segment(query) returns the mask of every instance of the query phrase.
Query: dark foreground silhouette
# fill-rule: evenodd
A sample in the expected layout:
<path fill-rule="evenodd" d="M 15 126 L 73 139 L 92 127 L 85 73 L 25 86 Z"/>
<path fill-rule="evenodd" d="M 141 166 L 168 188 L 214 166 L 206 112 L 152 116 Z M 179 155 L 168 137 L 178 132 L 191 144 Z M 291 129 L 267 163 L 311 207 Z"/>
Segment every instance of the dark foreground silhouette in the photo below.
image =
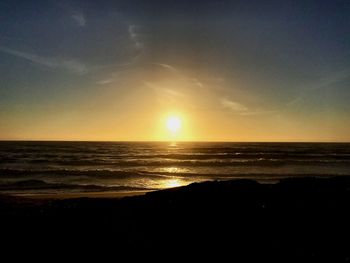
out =
<path fill-rule="evenodd" d="M 147 250 L 148 256 L 168 252 L 168 256 L 190 253 L 203 256 L 208 253 L 228 256 L 232 258 L 263 260 L 272 259 L 282 262 L 299 260 L 308 261 L 350 262 L 350 177 L 336 177 L 327 179 L 315 178 L 285 179 L 277 184 L 260 184 L 254 181 L 244 180 L 200 183 L 173 189 L 149 193 L 143 196 L 131 197 L 120 199 L 91 199 L 87 198 L 53 201 L 43 201 L 1 196 L 0 201 L 1 231 L 2 247 L 3 251 L 10 249 L 42 254 L 42 250 L 47 249 L 56 254 L 81 251 L 85 256 L 97 250 L 102 254 L 114 254 L 116 258 L 123 253 L 134 251 L 129 257 Z"/>

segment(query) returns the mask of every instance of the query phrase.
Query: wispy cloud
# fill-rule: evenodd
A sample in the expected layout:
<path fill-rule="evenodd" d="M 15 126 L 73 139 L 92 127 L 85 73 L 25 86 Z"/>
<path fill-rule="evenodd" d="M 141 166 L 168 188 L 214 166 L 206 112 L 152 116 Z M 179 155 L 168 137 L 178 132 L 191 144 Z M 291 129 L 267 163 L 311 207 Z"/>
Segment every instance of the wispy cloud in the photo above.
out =
<path fill-rule="evenodd" d="M 342 70 L 329 75 L 324 78 L 313 83 L 307 85 L 303 88 L 303 92 L 302 92 L 295 98 L 290 101 L 285 105 L 288 107 L 293 106 L 303 101 L 309 97 L 314 95 L 314 93 L 320 90 L 325 89 L 330 87 L 334 84 L 343 80 L 350 77 L 350 69 L 348 68 L 343 70 Z"/>
<path fill-rule="evenodd" d="M 253 110 L 249 111 L 242 112 L 238 115 L 247 116 L 251 116 L 255 115 L 253 116 L 260 115 L 266 115 L 275 114 L 279 112 L 275 110 Z"/>
<path fill-rule="evenodd" d="M 129 25 L 128 30 L 130 39 L 131 39 L 134 44 L 134 47 L 137 49 L 142 49 L 144 47 L 144 43 L 142 42 L 140 32 L 139 34 L 139 29 L 140 27 L 136 25 Z"/>
<path fill-rule="evenodd" d="M 226 98 L 223 98 L 220 100 L 221 106 L 231 111 L 231 113 L 233 113 L 237 115 L 246 116 L 264 115 L 269 114 L 273 114 L 277 112 L 276 110 L 253 109 L 250 109 L 244 105 L 238 102 L 236 102 Z"/>
<path fill-rule="evenodd" d="M 111 77 L 107 79 L 112 81 L 110 82 L 113 82 L 113 78 L 112 76 L 117 74 L 119 72 L 135 71 L 140 70 L 151 67 L 158 68 L 165 70 L 170 73 L 176 75 L 177 78 L 183 80 L 192 85 L 195 86 L 203 87 L 204 84 L 201 82 L 196 78 L 190 78 L 175 67 L 171 65 L 162 63 L 137 63 L 132 62 L 128 63 L 122 64 L 117 64 L 100 67 L 98 68 L 103 69 L 112 68 L 114 71 L 111 76 Z M 102 79 L 99 83 L 103 82 L 106 79 Z"/>
<path fill-rule="evenodd" d="M 108 79 L 104 79 L 97 81 L 96 80 L 96 84 L 101 85 L 106 85 L 114 82 L 115 80 L 112 78 L 106 78 Z"/>
<path fill-rule="evenodd" d="M 193 79 L 189 79 L 190 83 L 194 86 L 196 86 L 202 88 L 204 87 L 204 84 L 196 78 L 191 78 Z"/>
<path fill-rule="evenodd" d="M 183 79 L 183 80 L 187 82 L 192 86 L 196 86 L 202 88 L 204 87 L 204 84 L 197 78 L 190 77 L 180 71 L 180 70 L 173 66 L 168 64 L 160 63 L 152 63 L 152 65 L 160 67 L 173 73 L 176 74 Z"/>
<path fill-rule="evenodd" d="M 83 13 L 79 12 L 75 12 L 75 13 L 71 15 L 71 17 L 76 24 L 81 27 L 84 27 L 86 24 L 86 19 Z"/>
<path fill-rule="evenodd" d="M 177 89 L 164 87 L 165 86 L 160 83 L 153 82 L 147 81 L 143 81 L 144 84 L 154 96 L 158 103 L 162 105 L 166 105 L 167 107 L 171 105 L 177 105 L 185 103 L 187 100 L 187 94 L 184 93 L 178 90 Z"/>
<path fill-rule="evenodd" d="M 77 74 L 84 74 L 88 72 L 88 70 L 87 66 L 74 59 L 66 59 L 51 57 L 45 57 L 34 54 L 29 53 L 16 50 L 0 46 L 0 50 L 1 52 L 15 56 L 52 69 L 57 69 L 69 71 L 69 72 Z"/>
<path fill-rule="evenodd" d="M 160 63 L 152 63 L 152 65 L 158 66 L 163 68 L 177 73 L 179 72 L 178 69 L 175 68 L 175 67 L 168 64 Z"/>
<path fill-rule="evenodd" d="M 163 94 L 168 96 L 180 98 L 178 97 L 183 97 L 186 95 L 181 92 L 177 91 L 173 89 L 167 88 L 165 88 L 161 86 L 156 83 L 151 82 L 147 81 L 144 81 L 145 86 L 152 89 L 157 92 L 161 92 Z"/>
<path fill-rule="evenodd" d="M 222 106 L 232 111 L 237 113 L 241 113 L 248 112 L 248 108 L 242 104 L 230 100 L 225 98 L 222 98 L 220 101 Z"/>

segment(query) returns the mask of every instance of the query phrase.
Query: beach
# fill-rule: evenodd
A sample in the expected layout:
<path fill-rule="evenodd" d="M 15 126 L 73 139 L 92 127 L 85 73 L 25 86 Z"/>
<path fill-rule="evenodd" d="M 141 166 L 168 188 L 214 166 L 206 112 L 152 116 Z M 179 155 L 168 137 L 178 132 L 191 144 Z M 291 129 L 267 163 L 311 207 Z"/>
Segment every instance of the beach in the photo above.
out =
<path fill-rule="evenodd" d="M 155 262 L 286 262 L 350 262 L 350 0 L 303 1 L 213 0 L 114 0 L 101 1 L 93 0 L 26 1 L 0 0 L 0 262 L 9 262 Z"/>
<path fill-rule="evenodd" d="M 151 191 L 130 191 L 126 192 L 118 191 L 106 191 L 102 192 L 89 192 L 67 193 L 58 193 L 54 194 L 52 193 L 44 194 L 46 193 L 34 194 L 19 194 L 15 196 L 22 197 L 28 199 L 39 200 L 37 199 L 48 200 L 62 200 L 66 199 L 85 198 L 121 198 L 125 197 L 134 196 L 144 195 Z"/>
<path fill-rule="evenodd" d="M 274 260 L 280 262 L 319 261 L 327 258 L 335 262 L 343 262 L 350 258 L 347 238 L 350 234 L 349 222 L 350 198 L 350 143 L 246 143 L 180 142 L 176 143 L 136 142 L 0 142 L 0 210 L 1 236 L 4 241 L 3 251 L 51 251 L 55 255 L 66 255 L 70 253 L 85 255 L 93 252 L 114 257 L 143 255 L 140 251 L 148 251 L 147 256 L 162 253 L 176 255 L 213 253 L 239 261 L 243 258 L 253 261 Z"/>
<path fill-rule="evenodd" d="M 233 258 L 264 259 L 280 259 L 317 261 L 331 258 L 333 262 L 345 262 L 350 258 L 349 241 L 346 237 L 350 234 L 349 218 L 350 200 L 350 177 L 332 177 L 328 178 L 302 178 L 284 179 L 275 184 L 263 184 L 250 180 L 233 180 L 222 182 L 217 181 L 198 183 L 171 189 L 151 192 L 131 197 L 116 198 L 112 195 L 98 198 L 94 195 L 68 199 L 32 198 L 1 196 L 0 200 L 1 208 L 0 213 L 2 224 L 7 226 L 1 234 L 7 241 L 7 246 L 13 244 L 27 246 L 33 245 L 22 241 L 34 235 L 39 245 L 56 244 L 62 237 L 66 242 L 59 245 L 64 248 L 72 245 L 83 248 L 87 245 L 97 250 L 111 248 L 116 253 L 144 250 L 155 251 L 167 251 L 182 248 L 178 253 L 189 251 L 193 253 L 198 249 L 202 251 L 221 251 L 221 255 L 229 255 Z"/>

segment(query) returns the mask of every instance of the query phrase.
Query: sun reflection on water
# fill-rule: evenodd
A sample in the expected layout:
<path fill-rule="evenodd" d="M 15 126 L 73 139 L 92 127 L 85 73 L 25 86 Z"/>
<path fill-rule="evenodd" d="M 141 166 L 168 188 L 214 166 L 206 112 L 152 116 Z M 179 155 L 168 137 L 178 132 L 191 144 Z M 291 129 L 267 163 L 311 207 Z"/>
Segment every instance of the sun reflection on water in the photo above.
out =
<path fill-rule="evenodd" d="M 182 186 L 189 184 L 184 181 L 180 179 L 168 179 L 170 180 L 166 180 L 162 182 L 161 187 L 164 188 L 170 188 Z"/>
<path fill-rule="evenodd" d="M 177 148 L 177 143 L 176 142 L 172 142 L 169 144 L 169 148 Z"/>

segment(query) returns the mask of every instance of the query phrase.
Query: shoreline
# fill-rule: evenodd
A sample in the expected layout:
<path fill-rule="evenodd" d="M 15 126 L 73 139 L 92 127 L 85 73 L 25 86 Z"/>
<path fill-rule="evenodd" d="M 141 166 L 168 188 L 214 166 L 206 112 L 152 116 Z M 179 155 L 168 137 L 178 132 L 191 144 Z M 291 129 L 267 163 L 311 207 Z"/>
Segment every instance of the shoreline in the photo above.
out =
<path fill-rule="evenodd" d="M 53 193 L 25 194 L 8 194 L 8 196 L 38 200 L 67 200 L 81 198 L 115 198 L 117 199 L 126 197 L 139 196 L 145 195 L 146 193 L 153 192 L 152 190 L 143 190 L 145 191 L 139 190 L 141 191 L 113 191 L 93 192 L 89 192 L 67 193 Z"/>
<path fill-rule="evenodd" d="M 16 193 L 11 193 L 7 192 L 2 194 L 0 190 L 0 196 L 6 196 L 16 198 L 23 198 L 33 200 L 66 200 L 84 198 L 88 198 L 92 199 L 96 198 L 103 199 L 103 198 L 110 199 L 118 199 L 126 197 L 144 196 L 148 193 L 155 193 L 167 191 L 172 191 L 178 189 L 186 188 L 192 185 L 200 185 L 210 183 L 218 183 L 223 184 L 231 182 L 250 181 L 254 182 L 260 185 L 278 185 L 281 181 L 290 180 L 317 179 L 328 179 L 334 177 L 327 175 L 312 176 L 292 177 L 279 175 L 278 176 L 262 178 L 246 177 L 248 178 L 240 177 L 227 179 L 223 179 L 209 180 L 197 182 L 193 182 L 186 185 L 152 190 L 141 190 L 119 191 L 115 190 L 105 191 L 85 191 L 73 192 L 67 191 L 67 192 L 37 193 L 24 193 L 23 191 Z M 350 176 L 333 176 L 336 177 L 350 177 Z"/>
<path fill-rule="evenodd" d="M 105 253 L 107 248 L 114 254 L 145 249 L 149 251 L 170 250 L 179 246 L 196 251 L 225 251 L 230 258 L 251 257 L 252 261 L 257 262 L 266 259 L 276 258 L 278 262 L 285 262 L 286 257 L 293 262 L 322 262 L 326 257 L 328 262 L 347 262 L 350 257 L 350 242 L 348 238 L 350 234 L 350 177 L 339 176 L 327 178 L 295 178 L 283 179 L 277 184 L 262 184 L 252 180 L 210 181 L 192 184 L 185 186 L 150 192 L 125 193 L 86 193 L 86 196 L 77 195 L 43 196 L 39 198 L 0 195 L 0 218 L 3 226 L 2 237 L 8 247 L 36 249 L 47 246 L 64 249 L 71 248 L 82 248 L 85 254 L 87 247 Z M 24 241 L 33 237 L 40 241 L 32 243 Z"/>
<path fill-rule="evenodd" d="M 194 185 L 198 185 L 200 186 L 208 184 L 220 184 L 222 185 L 234 183 L 239 183 L 243 181 L 252 182 L 262 186 L 269 186 L 278 185 L 282 182 L 289 181 L 294 181 L 317 180 L 315 181 L 324 180 L 328 180 L 334 178 L 350 178 L 350 175 L 331 176 L 327 175 L 311 176 L 292 177 L 281 175 L 277 176 L 263 179 L 259 178 L 250 178 L 238 177 L 233 179 L 219 180 L 210 180 L 198 182 L 194 182 L 186 185 L 153 190 L 144 190 L 122 191 L 97 191 L 73 192 L 41 193 L 0 193 L 0 197 L 7 197 L 19 199 L 36 200 L 50 201 L 61 200 L 67 200 L 83 198 L 94 199 L 120 199 L 126 197 L 131 197 L 144 196 L 149 193 L 154 193 L 154 194 L 172 191 L 183 190 L 191 187 Z"/>

